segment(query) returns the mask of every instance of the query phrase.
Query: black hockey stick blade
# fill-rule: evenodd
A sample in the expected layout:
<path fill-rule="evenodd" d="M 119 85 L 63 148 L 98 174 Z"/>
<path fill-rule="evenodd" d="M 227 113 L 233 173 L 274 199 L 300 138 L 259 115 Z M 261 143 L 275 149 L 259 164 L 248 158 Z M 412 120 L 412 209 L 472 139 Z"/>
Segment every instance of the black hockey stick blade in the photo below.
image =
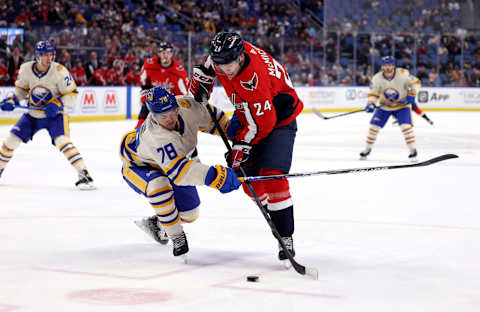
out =
<path fill-rule="evenodd" d="M 312 112 L 319 117 L 325 120 L 331 119 L 333 118 L 340 117 L 353 114 L 360 112 L 365 112 L 365 109 L 357 110 L 352 111 L 338 114 L 336 115 L 330 116 L 326 116 L 324 115 L 319 111 L 315 108 L 312 108 Z"/>
<path fill-rule="evenodd" d="M 237 179 L 241 182 L 250 181 L 256 181 L 274 179 L 301 177 L 319 175 L 329 175 L 338 174 L 355 173 L 373 171 L 378 171 L 395 169 L 417 167 L 426 166 L 442 161 L 450 159 L 458 158 L 458 156 L 454 154 L 445 154 L 422 162 L 400 165 L 377 166 L 375 167 L 353 168 L 345 169 L 339 169 L 320 171 L 300 173 L 281 174 L 277 175 L 265 176 L 258 176 L 240 177 Z"/>

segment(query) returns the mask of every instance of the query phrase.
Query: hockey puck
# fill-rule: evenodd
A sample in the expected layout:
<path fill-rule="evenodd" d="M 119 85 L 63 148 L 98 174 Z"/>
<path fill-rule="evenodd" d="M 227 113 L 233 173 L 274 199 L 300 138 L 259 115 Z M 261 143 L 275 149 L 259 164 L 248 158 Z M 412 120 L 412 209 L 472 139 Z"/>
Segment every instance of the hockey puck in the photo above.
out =
<path fill-rule="evenodd" d="M 250 282 L 258 282 L 259 278 L 258 276 L 247 276 L 247 281 Z"/>

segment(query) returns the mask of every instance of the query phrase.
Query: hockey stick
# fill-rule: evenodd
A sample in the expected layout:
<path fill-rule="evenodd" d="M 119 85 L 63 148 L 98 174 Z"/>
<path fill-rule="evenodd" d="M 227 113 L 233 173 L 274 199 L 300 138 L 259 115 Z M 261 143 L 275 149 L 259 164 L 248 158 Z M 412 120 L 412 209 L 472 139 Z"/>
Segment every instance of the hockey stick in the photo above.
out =
<path fill-rule="evenodd" d="M 336 174 L 355 173 L 373 171 L 391 170 L 392 169 L 408 168 L 426 166 L 442 161 L 450 159 L 458 158 L 458 156 L 454 154 L 445 154 L 425 161 L 412 164 L 369 167 L 360 168 L 340 169 L 333 170 L 319 171 L 300 173 L 295 173 L 278 175 L 264 176 L 260 176 L 240 177 L 237 179 L 241 182 L 256 181 L 286 178 L 304 177 L 308 176 L 323 175 L 331 175 Z"/>
<path fill-rule="evenodd" d="M 14 106 L 15 108 L 19 108 L 31 110 L 36 111 L 44 111 L 44 109 L 42 108 L 37 108 L 23 105 L 19 104 Z"/>
<path fill-rule="evenodd" d="M 292 255 L 287 248 L 273 222 L 258 197 L 251 183 L 247 180 L 245 183 L 256 203 L 261 212 L 268 224 L 274 236 L 278 241 L 284 253 L 285 253 L 296 272 L 302 275 L 306 275 L 316 280 L 318 279 L 318 271 L 316 268 L 306 267 L 300 264 L 294 259 Z M 202 102 L 202 105 L 205 105 L 225 145 L 230 153 L 233 152 L 229 142 L 218 121 L 214 113 L 208 104 L 209 103 Z M 246 177 L 246 174 L 243 168 L 240 165 L 240 170 L 243 176 Z"/>
<path fill-rule="evenodd" d="M 360 112 L 364 112 L 365 110 L 366 109 L 357 110 L 349 112 L 343 113 L 337 115 L 329 116 L 325 116 L 319 111 L 315 108 L 312 108 L 313 113 L 319 117 L 325 120 L 331 119 L 333 118 L 340 117 L 356 113 Z"/>
<path fill-rule="evenodd" d="M 312 108 L 313 113 L 319 117 L 325 120 L 331 119 L 348 115 L 353 114 L 360 112 L 365 112 L 366 110 L 364 109 L 356 110 L 339 114 L 331 116 L 326 116 L 324 115 L 319 111 L 315 108 Z M 386 105 L 387 104 L 383 104 L 377 107 L 375 108 L 380 108 Z"/>

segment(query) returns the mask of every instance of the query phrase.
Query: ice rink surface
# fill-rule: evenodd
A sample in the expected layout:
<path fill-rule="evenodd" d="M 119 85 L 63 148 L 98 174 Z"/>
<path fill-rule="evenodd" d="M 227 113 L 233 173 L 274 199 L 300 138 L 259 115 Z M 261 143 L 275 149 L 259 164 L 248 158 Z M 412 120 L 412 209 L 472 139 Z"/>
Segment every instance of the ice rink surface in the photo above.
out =
<path fill-rule="evenodd" d="M 188 265 L 173 257 L 171 247 L 159 245 L 136 227 L 132 221 L 154 213 L 146 200 L 128 188 L 121 178 L 118 146 L 122 135 L 133 127 L 137 121 L 71 123 L 71 138 L 83 156 L 98 188 L 94 191 L 78 191 L 73 186 L 78 177 L 63 156 L 51 144 L 46 131 L 38 132 L 33 141 L 19 148 L 0 179 L 0 312 L 21 311 L 103 311 L 276 311 L 423 311 L 480 311 L 480 207 L 478 194 L 480 187 L 480 112 L 427 112 L 436 125 L 431 126 L 418 116 L 414 116 L 420 162 L 448 152 L 461 157 L 425 167 L 363 173 L 296 178 L 290 180 L 295 207 L 296 227 L 294 238 L 298 263 L 319 269 L 319 279 L 315 281 L 283 268 L 277 259 L 277 244 L 259 210 L 241 191 L 224 195 L 205 186 L 198 188 L 202 202 L 200 219 L 185 226 L 190 248 Z M 369 161 L 358 161 L 358 153 L 363 149 L 370 115 L 361 113 L 330 120 L 322 120 L 312 114 L 302 114 L 298 120 L 299 129 L 291 172 L 298 172 L 407 163 L 408 152 L 399 129 L 390 123 L 381 131 Z M 201 134 L 199 145 L 200 159 L 207 164 L 222 163 L 225 149 L 220 138 Z M 0 139 L 4 139 L 12 125 L 0 125 Z M 247 275 L 259 275 L 259 283 L 246 282 Z"/>

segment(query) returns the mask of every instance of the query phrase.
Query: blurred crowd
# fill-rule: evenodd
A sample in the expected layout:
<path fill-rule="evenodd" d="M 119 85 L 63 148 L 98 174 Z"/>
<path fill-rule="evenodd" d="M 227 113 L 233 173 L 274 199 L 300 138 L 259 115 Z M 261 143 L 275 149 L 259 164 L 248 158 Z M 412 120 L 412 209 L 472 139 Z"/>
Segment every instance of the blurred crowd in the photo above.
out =
<path fill-rule="evenodd" d="M 23 39 L 20 35 L 7 44 L 5 35 L 0 38 L 0 85 L 13 84 L 20 63 L 34 59 L 34 42 L 49 39 L 57 49 L 56 59 L 70 70 L 79 85 L 139 85 L 138 75 L 145 59 L 158 53 L 157 45 L 162 41 L 168 41 L 175 46 L 175 58 L 187 68 L 200 62 L 207 53 L 210 40 L 217 31 L 237 31 L 247 40 L 265 49 L 286 66 L 295 84 L 315 86 L 352 85 L 368 85 L 371 77 L 379 68 L 380 58 L 385 55 L 395 55 L 398 65 L 407 68 L 429 86 L 480 86 L 480 36 L 461 28 L 459 11 L 462 1 L 427 0 L 404 0 L 401 5 L 396 1 L 389 15 L 371 13 L 385 8 L 391 0 L 377 1 L 347 1 L 360 10 L 350 17 L 341 1 L 328 1 L 329 7 L 324 6 L 324 1 L 246 0 L 177 1 L 173 0 L 95 0 L 33 0 L 4 0 L 0 5 L 0 28 L 24 28 Z M 325 19 L 324 29 L 311 21 L 312 14 L 322 21 L 324 12 L 334 17 Z M 448 27 L 442 24 L 444 17 L 448 16 Z M 377 27 L 373 29 L 369 25 L 374 22 Z M 411 20 L 405 20 L 404 16 L 411 16 Z"/>

